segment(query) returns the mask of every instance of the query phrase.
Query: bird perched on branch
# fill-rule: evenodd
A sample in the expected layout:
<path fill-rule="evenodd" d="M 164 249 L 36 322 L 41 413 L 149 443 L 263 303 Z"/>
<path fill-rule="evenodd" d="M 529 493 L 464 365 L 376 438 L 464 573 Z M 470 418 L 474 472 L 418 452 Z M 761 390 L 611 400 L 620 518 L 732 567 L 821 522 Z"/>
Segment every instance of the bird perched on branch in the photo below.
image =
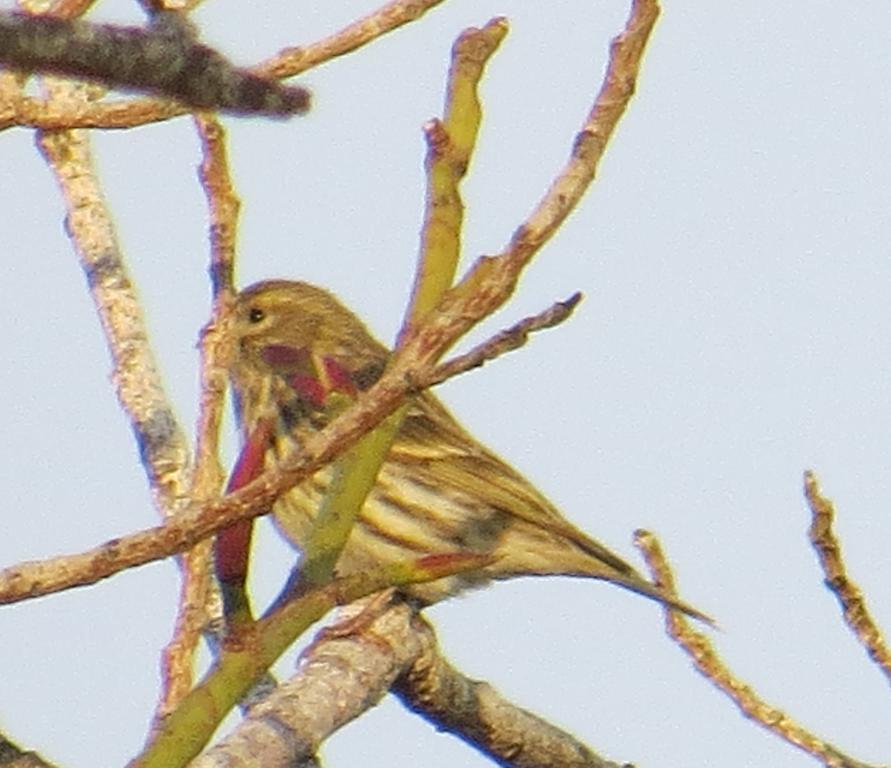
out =
<path fill-rule="evenodd" d="M 378 565 L 427 555 L 471 552 L 494 555 L 494 560 L 480 569 L 404 588 L 409 597 L 429 605 L 489 581 L 528 575 L 568 575 L 608 581 L 708 621 L 708 617 L 645 580 L 628 563 L 570 523 L 529 481 L 473 438 L 429 391 L 415 397 L 337 563 L 338 574 L 349 574 Z M 332 416 L 332 392 L 351 397 L 370 386 L 382 373 L 390 353 L 354 314 L 327 291 L 304 282 L 273 280 L 252 285 L 237 296 L 229 330 L 234 352 L 230 373 L 245 445 L 229 489 L 237 488 L 299 447 L 307 435 L 322 428 Z M 298 549 L 304 541 L 333 475 L 328 466 L 283 494 L 274 504 L 274 518 L 279 531 Z M 217 542 L 217 569 L 230 613 L 248 610 L 244 590 L 251 520 L 221 532 Z"/>

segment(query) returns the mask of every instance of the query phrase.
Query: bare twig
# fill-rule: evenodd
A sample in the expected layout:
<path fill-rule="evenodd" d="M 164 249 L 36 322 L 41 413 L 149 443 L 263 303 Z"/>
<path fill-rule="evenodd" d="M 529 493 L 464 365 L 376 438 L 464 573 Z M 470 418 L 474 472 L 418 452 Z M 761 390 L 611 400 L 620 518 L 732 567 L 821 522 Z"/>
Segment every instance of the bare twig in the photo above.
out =
<path fill-rule="evenodd" d="M 207 198 L 210 215 L 210 231 L 211 261 L 209 271 L 214 299 L 230 299 L 233 292 L 233 267 L 236 253 L 237 223 L 241 202 L 235 191 L 229 168 L 226 147 L 226 135 L 222 125 L 216 118 L 202 113 L 196 117 L 195 123 L 202 146 L 203 158 L 199 171 L 199 177 Z"/>
<path fill-rule="evenodd" d="M 582 293 L 576 293 L 564 301 L 556 303 L 536 315 L 525 318 L 511 327 L 502 331 L 466 353 L 455 357 L 437 366 L 419 384 L 419 388 L 428 388 L 469 370 L 482 366 L 486 363 L 511 351 L 518 349 L 528 343 L 530 333 L 556 326 L 569 318 L 582 297 Z"/>
<path fill-rule="evenodd" d="M 159 122 L 188 113 L 188 109 L 177 102 L 161 99 L 120 99 L 98 102 L 84 102 L 73 104 L 31 97 L 25 97 L 14 102 L 0 104 L 0 129 L 18 126 L 37 128 L 47 130 L 58 130 L 82 128 L 123 129 Z"/>
<path fill-rule="evenodd" d="M 201 396 L 199 418 L 196 431 L 196 467 L 193 489 L 200 497 L 209 498 L 218 494 L 222 486 L 224 471 L 219 462 L 219 434 L 227 380 L 226 372 L 229 362 L 226 356 L 227 346 L 220 334 L 222 320 L 234 296 L 233 277 L 238 218 L 241 203 L 233 187 L 229 169 L 224 128 L 214 116 L 204 114 L 196 117 L 195 122 L 204 155 L 198 173 L 207 198 L 210 215 L 210 273 L 213 303 L 210 320 L 201 337 Z"/>
<path fill-rule="evenodd" d="M 203 159 L 198 173 L 210 208 L 210 228 L 211 256 L 209 269 L 213 292 L 211 319 L 201 339 L 200 389 L 201 393 L 199 416 L 196 431 L 195 464 L 188 497 L 200 503 L 219 497 L 225 474 L 219 460 L 219 433 L 227 382 L 223 340 L 219 332 L 220 322 L 233 293 L 232 280 L 237 221 L 240 203 L 233 188 L 229 172 L 224 129 L 215 116 L 199 115 L 194 119 L 203 150 Z M 156 727 L 192 687 L 194 653 L 204 628 L 210 619 L 220 613 L 221 606 L 215 583 L 211 578 L 211 544 L 210 540 L 201 542 L 185 554 L 182 561 L 182 581 L 178 612 L 173 636 L 162 655 L 162 691 L 155 718 Z"/>
<path fill-rule="evenodd" d="M 308 46 L 292 47 L 284 49 L 271 58 L 255 67 L 253 71 L 260 76 L 283 78 L 295 76 L 323 63 L 352 52 L 384 35 L 418 19 L 431 9 L 440 4 L 444 0 L 392 0 L 368 15 L 359 19 L 333 34 Z"/>
<path fill-rule="evenodd" d="M 609 61 L 604 83 L 582 128 L 576 137 L 569 160 L 531 214 L 516 230 L 507 248 L 496 257 L 481 257 L 458 285 L 446 294 L 437 311 L 424 326 L 423 334 L 440 343 L 446 348 L 483 318 L 503 305 L 513 293 L 523 268 L 555 232 L 578 203 L 592 181 L 606 145 L 633 94 L 644 48 L 660 11 L 656 0 L 634 0 L 625 30 L 612 41 Z M 418 345 L 426 352 L 431 345 L 429 340 Z"/>
<path fill-rule="evenodd" d="M 482 117 L 478 88 L 486 65 L 506 35 L 509 28 L 505 19 L 496 17 L 481 29 L 470 28 L 462 32 L 453 46 L 450 69 L 447 80 L 443 118 L 430 120 L 424 127 L 427 146 L 425 210 L 421 236 L 421 247 L 410 301 L 396 347 L 401 345 L 411 327 L 421 321 L 436 305 L 453 284 L 460 256 L 464 209 L 460 186 L 468 168 L 476 142 Z"/>
<path fill-rule="evenodd" d="M 676 611 L 665 610 L 666 632 L 691 658 L 697 670 L 735 703 L 743 715 L 793 745 L 813 756 L 829 768 L 872 768 L 866 764 L 851 758 L 805 729 L 782 711 L 770 705 L 757 695 L 751 687 L 734 675 L 722 661 L 708 638 L 703 634 L 693 629 L 691 624 Z M 642 551 L 656 584 L 672 595 L 676 594 L 674 578 L 660 545 L 654 534 L 640 530 L 635 532 L 635 544 Z"/>
<path fill-rule="evenodd" d="M 835 595 L 842 609 L 844 621 L 891 683 L 891 652 L 878 626 L 869 611 L 862 593 L 856 583 L 848 576 L 842 555 L 840 544 L 832 528 L 835 513 L 833 503 L 822 495 L 817 478 L 813 472 L 807 471 L 804 476 L 804 492 L 812 514 L 812 522 L 809 532 L 809 538 L 818 556 L 825 578 L 825 584 Z"/>

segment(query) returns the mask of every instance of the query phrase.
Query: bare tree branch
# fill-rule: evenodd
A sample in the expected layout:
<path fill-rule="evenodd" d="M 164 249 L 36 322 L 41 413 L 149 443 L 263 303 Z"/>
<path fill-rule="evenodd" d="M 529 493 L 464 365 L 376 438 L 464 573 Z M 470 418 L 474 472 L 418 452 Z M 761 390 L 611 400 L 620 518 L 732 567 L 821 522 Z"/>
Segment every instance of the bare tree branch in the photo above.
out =
<path fill-rule="evenodd" d="M 0 104 L 0 129 L 16 125 L 47 129 L 94 128 L 117 129 L 134 127 L 165 120 L 187 113 L 188 109 L 177 103 L 162 99 L 119 100 L 99 103 L 63 104 L 23 96 L 19 99 Z M 281 77 L 291 76 L 309 69 L 336 57 L 349 53 L 402 26 L 421 17 L 425 12 L 444 0 L 394 0 L 384 5 L 376 11 L 322 40 L 304 47 L 286 49 L 275 57 L 248 71 L 262 77 L 272 76 Z"/>
<path fill-rule="evenodd" d="M 147 27 L 123 27 L 50 16 L 0 12 L 0 61 L 8 67 L 24 72 L 44 72 L 97 81 L 112 87 L 148 92 L 175 99 L 192 108 L 219 109 L 238 114 L 262 114 L 280 116 L 305 113 L 310 105 L 309 92 L 303 87 L 287 86 L 233 66 L 219 53 L 197 41 L 192 28 L 181 14 L 170 11 L 160 11 L 153 14 Z"/>
<path fill-rule="evenodd" d="M 188 497 L 200 503 L 219 497 L 225 473 L 219 461 L 219 434 L 226 389 L 228 383 L 224 358 L 225 344 L 217 330 L 233 294 L 232 280 L 238 214 L 241 204 L 234 190 L 229 171 L 224 129 L 215 117 L 203 114 L 195 117 L 196 128 L 203 148 L 203 158 L 199 172 L 210 210 L 210 233 L 211 255 L 209 269 L 213 294 L 211 318 L 200 342 L 200 408 L 196 430 L 195 465 Z M 182 559 L 182 581 L 178 612 L 173 636 L 162 654 L 162 690 L 155 718 L 155 727 L 172 711 L 192 687 L 194 654 L 203 630 L 210 620 L 221 616 L 221 601 L 216 581 L 212 579 L 211 541 L 206 539 L 188 551 Z"/>
<path fill-rule="evenodd" d="M 149 342 L 141 307 L 130 279 L 105 201 L 96 178 L 88 135 L 74 132 L 38 133 L 38 145 L 61 188 L 66 208 L 66 226 L 75 247 L 100 319 L 113 362 L 113 380 L 119 401 L 130 421 L 158 509 L 168 516 L 188 491 L 186 476 L 190 455 L 186 439 L 172 411 Z"/>
<path fill-rule="evenodd" d="M 438 729 L 452 732 L 503 766 L 514 768 L 621 768 L 617 764 L 603 759 L 573 737 L 535 715 L 508 702 L 490 684 L 468 678 L 452 667 L 439 651 L 432 626 L 419 616 L 414 619 L 414 626 L 423 650 L 405 673 L 396 681 L 393 690 L 411 710 L 426 718 Z"/>
<path fill-rule="evenodd" d="M 802 727 L 785 713 L 767 703 L 747 684 L 732 673 L 705 635 L 693 629 L 691 624 L 676 611 L 665 610 L 666 632 L 692 660 L 697 670 L 736 704 L 742 714 L 787 742 L 818 759 L 828 768 L 872 768 L 868 764 L 855 760 Z M 655 582 L 670 594 L 676 594 L 674 578 L 657 538 L 647 531 L 637 530 L 635 534 L 635 544 L 643 553 Z"/>
<path fill-rule="evenodd" d="M 424 126 L 427 154 L 425 161 L 425 208 L 420 239 L 420 251 L 410 300 L 397 341 L 397 348 L 402 345 L 411 327 L 418 324 L 439 302 L 446 291 L 453 285 L 461 252 L 461 238 L 464 215 L 464 205 L 460 188 L 473 154 L 482 118 L 482 110 L 478 90 L 485 68 L 507 34 L 509 24 L 501 17 L 490 20 L 484 27 L 465 29 L 453 44 L 442 119 L 432 119 Z"/>
<path fill-rule="evenodd" d="M 502 331 L 466 353 L 455 357 L 437 366 L 423 382 L 423 388 L 433 386 L 462 373 L 482 366 L 486 363 L 500 356 L 523 346 L 528 342 L 531 333 L 558 325 L 568 319 L 582 298 L 582 293 L 577 293 L 563 301 L 556 303 L 536 315 L 525 318 L 511 327 Z"/>
<path fill-rule="evenodd" d="M 857 584 L 848 576 L 839 542 L 832 529 L 835 512 L 832 502 L 822 495 L 817 478 L 813 472 L 807 471 L 804 477 L 804 489 L 806 498 L 812 513 L 812 522 L 809 532 L 809 538 L 818 556 L 825 578 L 825 584 L 835 595 L 842 609 L 845 622 L 887 679 L 891 683 L 891 652 L 877 624 L 869 611 L 862 593 Z"/>
<path fill-rule="evenodd" d="M 392 685 L 409 707 L 468 741 L 501 764 L 524 768 L 562 766 L 569 768 L 619 768 L 615 763 L 604 761 L 568 734 L 504 700 L 491 686 L 464 678 L 441 657 L 432 627 L 404 602 L 391 596 L 391 604 L 380 606 L 361 601 L 341 611 L 340 621 L 324 632 L 302 656 L 297 674 L 251 710 L 247 718 L 228 736 L 191 763 L 189 768 L 213 768 L 237 764 L 242 767 L 282 768 L 310 763 L 325 738 L 378 702 Z"/>
<path fill-rule="evenodd" d="M 431 9 L 441 4 L 445 0 L 392 0 L 364 17 L 360 18 L 330 36 L 308 46 L 286 48 L 271 58 L 255 67 L 253 71 L 258 75 L 281 78 L 291 77 L 302 73 L 320 64 L 352 52 L 384 35 L 418 19 Z"/>
<path fill-rule="evenodd" d="M 237 764 L 243 767 L 283 768 L 304 763 L 312 759 L 321 743 L 332 733 L 377 703 L 400 673 L 420 652 L 419 640 L 411 628 L 412 609 L 404 603 L 399 603 L 362 627 L 360 632 L 319 640 L 304 652 L 297 675 L 277 688 L 271 695 L 251 710 L 249 715 L 231 734 L 193 761 L 189 768 L 211 768 Z M 347 608 L 346 616 L 353 617 L 367 605 L 364 600 Z"/>

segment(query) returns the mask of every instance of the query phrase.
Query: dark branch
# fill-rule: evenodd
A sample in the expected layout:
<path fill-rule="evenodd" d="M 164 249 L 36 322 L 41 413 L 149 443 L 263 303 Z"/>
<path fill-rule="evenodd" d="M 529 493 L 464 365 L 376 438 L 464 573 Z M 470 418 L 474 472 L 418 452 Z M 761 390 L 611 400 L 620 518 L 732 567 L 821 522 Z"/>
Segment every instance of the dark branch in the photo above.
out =
<path fill-rule="evenodd" d="M 17 13 L 0 13 L 0 61 L 11 68 L 27 72 L 47 72 L 98 81 L 113 87 L 157 94 L 178 100 L 194 108 L 223 110 L 233 113 L 253 113 L 280 116 L 305 113 L 310 106 L 310 93 L 304 88 L 284 85 L 233 66 L 218 52 L 196 41 L 192 28 L 182 16 L 173 12 L 154 13 L 147 28 L 117 26 Z"/>

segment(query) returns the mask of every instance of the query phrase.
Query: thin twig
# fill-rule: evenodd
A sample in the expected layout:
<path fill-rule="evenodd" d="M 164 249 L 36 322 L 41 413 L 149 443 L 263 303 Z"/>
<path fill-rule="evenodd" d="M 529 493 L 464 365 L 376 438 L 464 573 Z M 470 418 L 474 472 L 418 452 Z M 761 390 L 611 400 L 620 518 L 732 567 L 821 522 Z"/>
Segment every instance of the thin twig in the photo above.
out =
<path fill-rule="evenodd" d="M 219 461 L 219 434 L 227 384 L 224 340 L 219 330 L 222 318 L 233 294 L 232 281 L 237 221 L 240 203 L 232 184 L 228 165 L 224 128 L 214 116 L 203 114 L 194 118 L 203 153 L 199 174 L 208 202 L 210 213 L 210 274 L 213 293 L 211 317 L 200 342 L 200 406 L 196 434 L 195 463 L 188 498 L 201 503 L 219 497 L 225 473 Z M 187 552 L 182 561 L 182 580 L 178 610 L 173 637 L 162 653 L 162 690 L 154 720 L 153 731 L 165 716 L 171 712 L 192 687 L 194 653 L 204 628 L 210 619 L 220 615 L 221 605 L 215 582 L 211 578 L 211 542 L 206 539 Z"/>
<path fill-rule="evenodd" d="M 787 742 L 818 759 L 828 768 L 872 768 L 866 764 L 849 757 L 830 744 L 805 729 L 783 712 L 767 703 L 748 685 L 733 674 L 720 658 L 713 645 L 705 635 L 693 629 L 691 624 L 676 611 L 665 610 L 666 632 L 692 660 L 696 669 L 718 689 L 734 702 L 743 715 Z M 635 534 L 635 544 L 642 552 L 656 584 L 672 595 L 676 594 L 674 578 L 657 538 L 647 531 L 637 530 Z"/>
<path fill-rule="evenodd" d="M 857 584 L 848 576 L 839 542 L 832 528 L 835 513 L 833 503 L 822 495 L 817 478 L 813 472 L 807 471 L 804 476 L 804 492 L 812 514 L 812 523 L 809 530 L 809 539 L 818 556 L 825 578 L 825 584 L 835 595 L 842 609 L 845 622 L 887 679 L 891 683 L 891 652 L 880 629 L 869 611 L 862 593 Z"/>
<path fill-rule="evenodd" d="M 432 119 L 424 126 L 427 154 L 425 161 L 426 188 L 424 217 L 421 232 L 419 257 L 411 297 L 397 342 L 397 349 L 412 326 L 418 324 L 438 303 L 444 294 L 453 284 L 460 256 L 464 209 L 460 188 L 473 154 L 482 118 L 482 110 L 478 90 L 485 67 L 507 34 L 508 26 L 504 18 L 494 18 L 482 29 L 472 28 L 464 30 L 453 45 L 442 120 Z"/>
<path fill-rule="evenodd" d="M 506 249 L 494 257 L 482 256 L 456 287 L 449 291 L 437 311 L 425 325 L 424 334 L 442 341 L 447 347 L 482 319 L 503 305 L 513 293 L 523 268 L 557 230 L 571 210 L 575 208 L 592 181 L 606 146 L 633 94 L 645 46 L 659 13 L 657 0 L 634 0 L 624 31 L 612 41 L 609 61 L 603 85 L 574 142 L 570 158 L 528 218 L 518 227 Z"/>
<path fill-rule="evenodd" d="M 494 359 L 522 347 L 528 342 L 530 334 L 540 330 L 551 328 L 567 320 L 583 297 L 581 293 L 576 293 L 565 300 L 554 304 L 536 315 L 525 318 L 509 328 L 504 330 L 465 353 L 438 365 L 419 384 L 419 388 L 428 388 L 467 371 L 477 368 Z"/>
<path fill-rule="evenodd" d="M 300 74 L 323 63 L 354 51 L 386 34 L 418 19 L 445 0 L 392 0 L 366 16 L 358 19 L 332 35 L 307 46 L 288 47 L 252 69 L 256 74 L 267 77 L 286 78 Z"/>
<path fill-rule="evenodd" d="M 225 130 L 217 118 L 206 113 L 196 117 L 195 122 L 204 156 L 198 173 L 208 202 L 209 214 L 210 263 L 208 270 L 211 279 L 212 297 L 211 317 L 201 336 L 201 394 L 199 418 L 196 431 L 196 466 L 194 490 L 209 497 L 217 494 L 222 487 L 224 471 L 219 461 L 219 435 L 227 381 L 226 371 L 229 363 L 226 354 L 228 347 L 220 333 L 222 320 L 234 296 L 233 272 L 236 249 L 237 223 L 241 203 L 232 184 L 227 155 Z"/>

